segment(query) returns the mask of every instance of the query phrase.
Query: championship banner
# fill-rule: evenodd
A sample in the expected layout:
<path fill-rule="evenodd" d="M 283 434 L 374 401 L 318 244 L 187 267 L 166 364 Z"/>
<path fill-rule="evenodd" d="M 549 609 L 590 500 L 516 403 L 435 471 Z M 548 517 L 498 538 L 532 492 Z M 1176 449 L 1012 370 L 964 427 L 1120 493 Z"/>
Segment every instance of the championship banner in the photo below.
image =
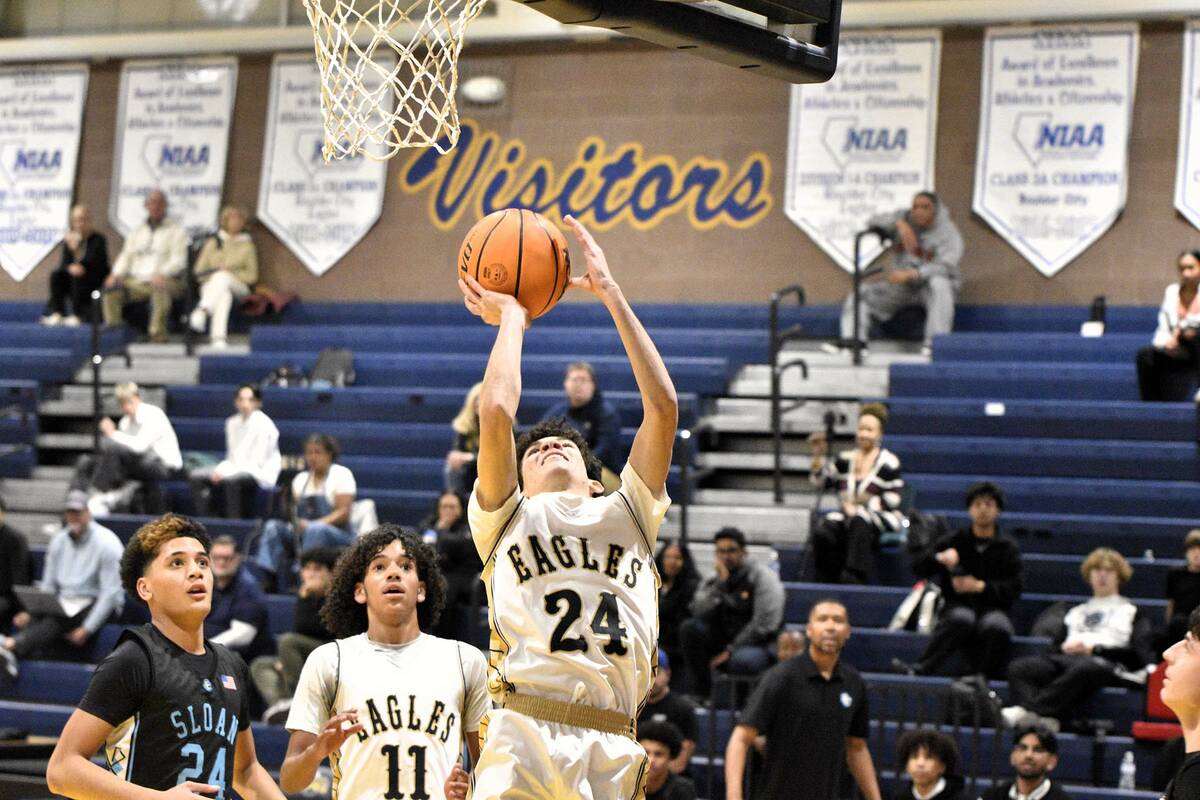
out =
<path fill-rule="evenodd" d="M 146 220 L 144 201 L 150 190 L 160 189 L 168 196 L 168 216 L 183 226 L 193 236 L 216 230 L 222 199 L 230 129 L 237 81 L 237 60 L 232 58 L 137 61 L 125 62 L 121 76 L 116 127 L 114 175 L 109 207 L 110 223 L 125 237 Z"/>
<path fill-rule="evenodd" d="M 89 72 L 85 63 L 0 68 L 0 265 L 15 281 L 22 281 L 56 246 L 68 230 Z"/>
<path fill-rule="evenodd" d="M 1124 207 L 1127 189 L 1128 148 L 1138 60 L 1138 25 L 1125 23 L 1017 28 L 989 28 L 985 35 L 980 120 L 973 203 L 973 209 L 1047 278 L 1054 275 L 1106 232 Z"/>
<path fill-rule="evenodd" d="M 301 55 L 277 55 L 272 64 L 269 107 L 258 206 L 258 217 L 314 275 L 322 276 L 362 239 L 380 217 L 387 177 L 387 162 L 360 156 L 324 163 L 321 153 L 324 137 L 320 100 L 320 76 L 312 53 Z"/>
<path fill-rule="evenodd" d="M 939 29 L 845 33 L 840 42 L 838 71 L 828 83 L 792 86 L 788 162 L 785 190 L 785 214 L 844 269 L 853 272 L 853 237 L 872 215 L 908 207 L 917 191 L 934 189 L 934 175 L 941 40 Z M 864 266 L 880 254 L 882 247 L 876 238 L 866 239 L 861 257 Z"/>
<path fill-rule="evenodd" d="M 1188 24 L 1184 34 L 1183 67 L 1181 99 L 1180 125 L 1175 193 L 1175 208 L 1194 226 L 1200 229 L 1200 23 L 1193 22 Z"/>

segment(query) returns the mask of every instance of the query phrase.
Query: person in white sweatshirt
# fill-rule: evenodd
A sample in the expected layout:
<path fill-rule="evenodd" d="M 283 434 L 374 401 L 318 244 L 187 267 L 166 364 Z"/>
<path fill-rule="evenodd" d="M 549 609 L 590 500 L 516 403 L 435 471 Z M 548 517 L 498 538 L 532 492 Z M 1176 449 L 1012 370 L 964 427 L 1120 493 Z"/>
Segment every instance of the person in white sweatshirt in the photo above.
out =
<path fill-rule="evenodd" d="M 1187 400 L 1196 383 L 1200 369 L 1200 266 L 1200 250 L 1185 250 L 1178 255 L 1176 265 L 1180 281 L 1167 285 L 1159 312 L 1157 325 L 1151 344 L 1139 350 L 1136 359 L 1140 396 L 1143 401 L 1178 402 Z"/>
<path fill-rule="evenodd" d="M 256 384 L 244 383 L 237 387 L 234 400 L 235 414 L 227 418 L 225 425 L 226 457 L 214 467 L 205 466 L 191 471 L 190 476 L 194 504 L 198 516 L 223 516 L 237 519 L 253 517 L 259 490 L 271 491 L 277 482 L 281 469 L 278 428 L 262 408 L 261 390 Z"/>
<path fill-rule="evenodd" d="M 1133 569 L 1122 555 L 1109 548 L 1097 548 L 1088 555 L 1081 566 L 1081 574 L 1092 590 L 1092 599 L 1071 608 L 1064 617 L 1063 626 L 1047 654 L 1020 658 L 1010 664 L 1008 672 L 1011 705 L 1001 710 L 1005 722 L 1013 727 L 1033 721 L 1056 730 L 1078 705 L 1104 686 L 1137 679 L 1137 673 L 1155 662 L 1151 621 L 1128 599 L 1120 595 L 1119 590 L 1132 576 Z"/>

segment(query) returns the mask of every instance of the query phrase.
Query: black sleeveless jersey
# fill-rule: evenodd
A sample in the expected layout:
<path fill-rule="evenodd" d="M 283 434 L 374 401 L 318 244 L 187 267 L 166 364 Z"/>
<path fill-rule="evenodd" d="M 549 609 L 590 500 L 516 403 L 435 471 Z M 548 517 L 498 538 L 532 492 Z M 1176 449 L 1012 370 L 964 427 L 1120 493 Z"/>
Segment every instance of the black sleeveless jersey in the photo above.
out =
<path fill-rule="evenodd" d="M 233 796 L 231 780 L 237 734 L 250 726 L 247 670 L 241 658 L 222 646 L 206 641 L 204 655 L 193 655 L 176 646 L 151 624 L 125 630 L 113 651 L 98 668 L 79 707 L 115 726 L 105 742 L 106 761 L 111 772 L 136 785 L 163 791 L 188 780 L 221 786 L 220 800 Z"/>

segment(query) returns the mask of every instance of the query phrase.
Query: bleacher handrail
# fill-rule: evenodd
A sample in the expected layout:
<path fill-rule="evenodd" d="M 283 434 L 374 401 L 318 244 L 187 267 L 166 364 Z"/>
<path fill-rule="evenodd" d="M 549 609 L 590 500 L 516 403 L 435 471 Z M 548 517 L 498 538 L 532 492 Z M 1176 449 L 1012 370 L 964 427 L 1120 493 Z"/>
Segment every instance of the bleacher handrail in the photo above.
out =
<path fill-rule="evenodd" d="M 798 305 L 806 305 L 806 291 L 799 284 L 786 287 L 773 293 L 770 300 L 769 315 L 770 404 L 773 463 L 772 467 L 774 500 L 775 504 L 783 504 L 782 457 L 782 414 L 781 379 L 783 373 L 790 369 L 799 369 L 806 381 L 808 377 L 808 363 L 801 357 L 779 364 L 779 355 L 785 343 L 803 336 L 803 326 L 798 323 L 781 331 L 779 327 L 779 306 L 787 296 L 795 295 Z M 800 399 L 789 406 L 789 410 L 804 402 Z"/>
<path fill-rule="evenodd" d="M 886 244 L 892 238 L 888 232 L 881 228 L 873 226 L 855 233 L 853 259 L 853 279 L 852 283 L 853 301 L 853 336 L 851 342 L 853 366 L 862 366 L 862 351 L 865 345 L 859 334 L 861 322 L 860 316 L 861 312 L 860 307 L 862 281 L 883 270 L 880 268 L 864 271 L 861 264 L 861 242 L 865 237 L 873 235 L 879 238 L 881 245 Z"/>

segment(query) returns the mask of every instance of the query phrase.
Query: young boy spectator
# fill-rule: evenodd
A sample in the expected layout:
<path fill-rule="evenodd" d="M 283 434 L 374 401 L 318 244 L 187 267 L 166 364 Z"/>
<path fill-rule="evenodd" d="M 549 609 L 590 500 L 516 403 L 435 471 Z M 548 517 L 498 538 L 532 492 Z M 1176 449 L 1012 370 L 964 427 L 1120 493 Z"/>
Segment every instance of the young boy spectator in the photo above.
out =
<path fill-rule="evenodd" d="M 39 588 L 58 596 L 68 616 L 34 616 L 23 610 L 16 614 L 12 622 L 19 632 L 0 641 L 0 663 L 14 679 L 18 676 L 19 659 L 42 655 L 80 661 L 87 655 L 87 646 L 101 627 L 122 610 L 125 598 L 120 577 L 121 542 L 112 531 L 94 522 L 88 512 L 86 494 L 72 490 L 67 496 L 64 513 L 66 524 L 49 542 Z"/>
<path fill-rule="evenodd" d="M 1015 780 L 998 783 L 982 793 L 979 800 L 1012 800 L 1017 797 L 1032 800 L 1071 800 L 1071 796 L 1050 780 L 1050 774 L 1057 764 L 1058 742 L 1054 733 L 1047 728 L 1033 725 L 1024 725 L 1015 730 L 1010 762 L 1016 772 Z"/>
<path fill-rule="evenodd" d="M 1071 608 L 1064 619 L 1064 629 L 1054 639 L 1050 653 L 1017 659 L 1008 668 L 1011 705 L 1001 710 L 1005 723 L 1014 727 L 1025 722 L 1034 722 L 1056 730 L 1078 704 L 1106 685 L 1112 684 L 1155 662 L 1151 625 L 1132 602 L 1119 594 L 1119 588 L 1132 578 L 1132 568 L 1120 554 L 1110 548 L 1096 548 L 1083 562 L 1080 570 L 1083 578 L 1092 588 L 1093 598 Z"/>
<path fill-rule="evenodd" d="M 723 667 L 731 674 L 756 675 L 770 665 L 768 647 L 782 626 L 785 593 L 778 576 L 768 567 L 747 558 L 745 535 L 738 528 L 726 527 L 714 534 L 716 551 L 715 574 L 704 581 L 696 591 L 692 604 L 693 617 L 684 623 L 680 631 L 680 640 L 688 670 L 688 688 L 694 694 L 706 698 L 712 690 L 712 670 Z"/>
<path fill-rule="evenodd" d="M 894 795 L 894 800 L 961 800 L 964 796 L 965 780 L 956 774 L 959 757 L 957 746 L 951 737 L 932 729 L 915 729 L 902 734 L 897 744 L 897 770 L 907 775 L 910 780 L 898 788 Z"/>
<path fill-rule="evenodd" d="M 669 722 L 649 721 L 638 724 L 638 738 L 646 752 L 647 763 L 645 800 L 696 800 L 696 788 L 691 780 L 678 774 L 673 766 L 682 753 L 682 736 L 679 730 Z"/>
<path fill-rule="evenodd" d="M 281 723 L 286 717 L 303 666 L 309 654 L 322 644 L 332 640 L 332 636 L 320 619 L 320 611 L 327 595 L 338 554 L 335 549 L 317 548 L 301 554 L 301 579 L 294 610 L 293 630 L 279 635 L 277 642 L 277 655 L 259 655 L 250 665 L 250 673 L 264 701 L 268 706 L 262 721 L 269 723 Z"/>
<path fill-rule="evenodd" d="M 236 548 L 235 540 L 226 534 L 213 540 L 210 552 L 214 583 L 210 612 L 204 623 L 205 638 L 232 650 L 248 660 L 268 652 L 272 646 L 266 607 L 266 595 L 250 571 L 241 568 L 241 557 Z"/>
<path fill-rule="evenodd" d="M 998 530 L 997 521 L 1004 504 L 1004 493 L 992 482 L 979 482 L 970 487 L 966 494 L 966 504 L 972 527 L 945 535 L 934 544 L 926 556 L 917 560 L 913 571 L 919 576 L 933 579 L 941 587 L 945 602 L 930 640 L 919 661 L 912 665 L 893 658 L 894 670 L 914 674 L 935 674 L 956 652 L 962 655 L 970 671 L 996 678 L 1003 676 L 1014 629 L 1008 613 L 1022 591 L 1022 567 L 1020 551 L 1015 541 Z"/>
<path fill-rule="evenodd" d="M 654 681 L 638 720 L 639 727 L 645 723 L 669 723 L 677 729 L 681 737 L 679 751 L 671 757 L 670 768 L 674 774 L 681 774 L 686 771 L 690 758 L 695 751 L 698 734 L 698 724 L 696 716 L 696 705 L 685 696 L 670 689 L 671 671 L 668 656 L 664 650 L 658 649 L 658 669 L 655 674 Z"/>
<path fill-rule="evenodd" d="M 234 401 L 235 414 L 227 418 L 225 424 L 225 458 L 213 468 L 206 467 L 193 471 L 190 476 L 194 503 L 199 517 L 222 513 L 226 518 L 239 519 L 253 517 L 259 490 L 269 491 L 274 488 L 281 470 L 281 454 L 279 448 L 279 432 L 275 424 L 262 410 L 262 390 L 255 384 L 243 383 L 236 389 Z"/>

